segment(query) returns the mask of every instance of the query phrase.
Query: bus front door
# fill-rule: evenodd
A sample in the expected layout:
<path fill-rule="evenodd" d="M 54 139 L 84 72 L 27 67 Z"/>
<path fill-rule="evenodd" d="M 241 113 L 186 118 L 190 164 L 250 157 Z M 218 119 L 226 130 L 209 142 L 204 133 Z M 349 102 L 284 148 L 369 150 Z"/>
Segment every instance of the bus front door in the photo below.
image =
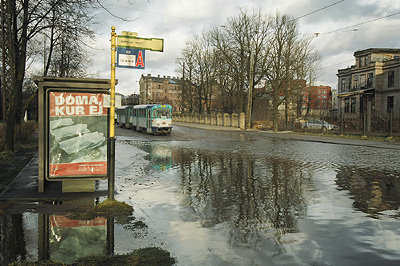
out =
<path fill-rule="evenodd" d="M 147 133 L 152 133 L 152 124 L 151 113 L 151 109 L 148 109 L 147 112 L 147 120 L 146 118 L 147 122 L 146 126 L 147 128 Z"/>

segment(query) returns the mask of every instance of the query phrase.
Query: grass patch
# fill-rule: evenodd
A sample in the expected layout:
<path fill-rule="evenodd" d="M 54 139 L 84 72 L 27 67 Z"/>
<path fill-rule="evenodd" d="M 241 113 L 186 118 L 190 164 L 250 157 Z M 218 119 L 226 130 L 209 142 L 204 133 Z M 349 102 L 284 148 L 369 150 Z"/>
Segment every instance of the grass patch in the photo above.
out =
<path fill-rule="evenodd" d="M 133 207 L 129 205 L 124 202 L 119 202 L 115 200 L 108 200 L 108 199 L 98 204 L 95 208 L 95 210 L 97 214 L 107 216 L 105 217 L 112 216 L 129 216 L 133 211 Z"/>
<path fill-rule="evenodd" d="M 106 200 L 98 204 L 93 208 L 85 211 L 75 212 L 68 215 L 67 214 L 68 218 L 76 220 L 90 220 L 95 218 L 99 216 L 106 217 L 111 219 L 111 217 L 116 219 L 116 222 L 120 224 L 124 224 L 129 217 L 131 216 L 133 211 L 134 211 L 133 207 L 129 205 L 124 202 L 119 202 L 115 200 L 110 200 L 106 199 Z"/>
<path fill-rule="evenodd" d="M 81 259 L 74 263 L 70 264 L 66 264 L 53 262 L 49 261 L 31 262 L 15 262 L 8 265 L 10 266 L 63 266 L 67 265 L 74 266 L 124 266 L 128 265 L 135 266 L 141 265 L 152 266 L 168 266 L 172 265 L 176 263 L 176 259 L 172 257 L 169 252 L 155 247 L 150 247 L 152 248 L 147 248 L 136 250 L 129 254 L 123 255 L 92 257 Z"/>

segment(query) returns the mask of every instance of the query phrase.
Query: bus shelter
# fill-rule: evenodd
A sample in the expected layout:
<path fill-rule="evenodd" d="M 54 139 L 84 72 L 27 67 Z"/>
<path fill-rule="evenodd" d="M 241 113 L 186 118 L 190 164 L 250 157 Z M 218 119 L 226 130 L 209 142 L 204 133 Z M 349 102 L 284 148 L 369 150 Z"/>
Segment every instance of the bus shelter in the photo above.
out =
<path fill-rule="evenodd" d="M 93 192 L 95 180 L 104 179 L 108 177 L 109 153 L 108 141 L 109 133 L 109 109 L 107 105 L 109 102 L 110 80 L 106 79 L 86 79 L 43 77 L 35 77 L 34 79 L 39 88 L 38 92 L 39 120 L 39 158 L 38 181 L 38 192 L 45 192 L 47 182 L 62 182 L 62 192 Z"/>

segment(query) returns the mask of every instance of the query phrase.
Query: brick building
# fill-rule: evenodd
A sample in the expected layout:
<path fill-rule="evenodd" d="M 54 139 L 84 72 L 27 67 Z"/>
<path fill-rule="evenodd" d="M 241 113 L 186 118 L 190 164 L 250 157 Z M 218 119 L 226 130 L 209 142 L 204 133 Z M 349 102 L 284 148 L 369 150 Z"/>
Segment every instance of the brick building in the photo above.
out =
<path fill-rule="evenodd" d="M 302 93 L 302 109 L 305 110 L 309 109 L 312 110 L 331 110 L 332 108 L 332 91 L 330 86 L 312 86 L 304 89 Z"/>

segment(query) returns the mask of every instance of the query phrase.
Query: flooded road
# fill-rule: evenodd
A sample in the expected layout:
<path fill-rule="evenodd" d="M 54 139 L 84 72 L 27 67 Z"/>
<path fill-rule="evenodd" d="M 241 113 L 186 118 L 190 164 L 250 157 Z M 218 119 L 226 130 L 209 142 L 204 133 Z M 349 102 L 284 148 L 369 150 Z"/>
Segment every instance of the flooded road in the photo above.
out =
<path fill-rule="evenodd" d="M 139 248 L 154 246 L 167 250 L 177 259 L 177 265 L 400 265 L 400 150 L 395 149 L 321 143 L 268 138 L 256 132 L 196 130 L 182 127 L 174 127 L 174 132 L 169 136 L 153 136 L 140 134 L 128 129 L 117 129 L 116 156 L 116 199 L 134 206 L 134 216 L 121 223 L 112 223 L 112 229 L 105 219 L 90 220 L 91 225 L 83 230 L 77 223 L 54 215 L 28 212 L 15 215 L 7 221 L 3 218 L 2 231 L 22 232 L 20 236 L 9 243 L 2 242 L 3 262 L 6 251 L 17 253 L 13 257 L 24 256 L 33 260 L 45 254 L 60 261 L 81 256 L 84 249 L 93 253 L 110 252 L 123 254 Z M 69 237 L 69 247 L 60 247 L 65 234 Z M 103 181 L 96 185 L 100 189 L 107 189 L 107 183 Z M 48 228 L 40 226 L 42 219 L 49 219 Z M 39 243 L 51 243 L 47 249 Z M 88 205 L 94 204 L 95 199 L 89 199 Z M 47 242 L 40 239 L 52 239 Z"/>

